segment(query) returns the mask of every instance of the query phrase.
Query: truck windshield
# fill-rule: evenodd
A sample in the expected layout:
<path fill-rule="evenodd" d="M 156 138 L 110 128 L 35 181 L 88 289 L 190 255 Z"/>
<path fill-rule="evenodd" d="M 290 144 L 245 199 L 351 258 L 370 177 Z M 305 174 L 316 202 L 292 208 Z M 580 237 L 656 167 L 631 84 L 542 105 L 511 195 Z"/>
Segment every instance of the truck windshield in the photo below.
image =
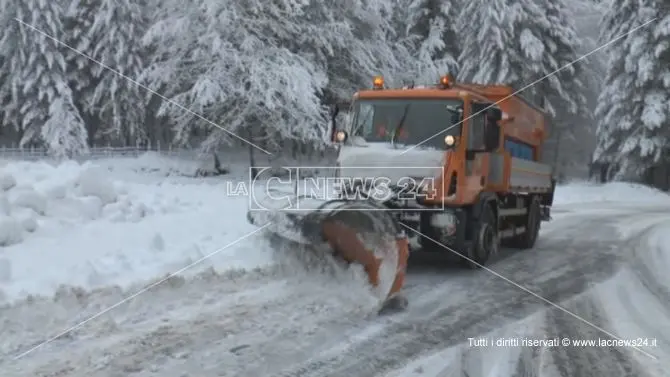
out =
<path fill-rule="evenodd" d="M 461 136 L 461 124 L 457 125 L 445 132 L 445 130 L 462 120 L 463 101 L 451 99 L 364 99 L 356 101 L 354 108 L 352 135 L 359 136 L 370 142 L 392 142 L 396 144 L 409 146 L 419 144 L 423 147 L 442 149 L 445 147 L 444 139 L 446 135 Z M 433 136 L 441 132 L 439 136 Z"/>

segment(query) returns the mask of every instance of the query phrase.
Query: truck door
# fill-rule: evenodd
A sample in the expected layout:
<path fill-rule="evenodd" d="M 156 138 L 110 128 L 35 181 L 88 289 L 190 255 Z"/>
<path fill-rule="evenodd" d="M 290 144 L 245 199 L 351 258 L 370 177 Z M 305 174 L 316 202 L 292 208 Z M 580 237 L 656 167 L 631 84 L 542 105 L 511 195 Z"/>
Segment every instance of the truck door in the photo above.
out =
<path fill-rule="evenodd" d="M 500 126 L 494 121 L 487 118 L 487 109 L 496 106 L 492 103 L 478 102 L 473 102 L 472 107 L 472 114 L 476 114 L 471 119 L 468 138 L 468 152 L 466 156 L 466 175 L 479 181 L 479 186 L 494 185 L 503 184 L 503 179 L 504 157 L 499 147 L 500 139 Z M 486 140 L 492 135 L 498 135 L 497 140 Z M 492 128 L 496 128 L 498 132 L 491 133 Z"/>
<path fill-rule="evenodd" d="M 471 108 L 471 114 L 470 123 L 468 129 L 467 145 L 465 171 L 467 177 L 470 179 L 474 178 L 478 180 L 484 176 L 483 163 L 484 165 L 485 143 L 485 112 L 483 111 L 487 106 L 481 103 L 473 102 Z"/>

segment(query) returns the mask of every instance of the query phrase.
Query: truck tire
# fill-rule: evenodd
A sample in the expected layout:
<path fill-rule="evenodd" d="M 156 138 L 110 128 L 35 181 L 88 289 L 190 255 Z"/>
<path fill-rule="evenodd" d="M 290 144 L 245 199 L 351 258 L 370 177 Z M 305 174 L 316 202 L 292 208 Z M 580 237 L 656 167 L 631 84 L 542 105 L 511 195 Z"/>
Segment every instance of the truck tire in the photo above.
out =
<path fill-rule="evenodd" d="M 541 223 L 541 211 L 540 202 L 538 197 L 533 197 L 530 202 L 528 210 L 528 214 L 524 217 L 524 226 L 526 230 L 524 233 L 510 240 L 510 246 L 524 250 L 533 248 L 538 237 Z"/>
<path fill-rule="evenodd" d="M 499 246 L 496 219 L 494 212 L 490 205 L 486 204 L 483 209 L 478 219 L 475 219 L 473 230 L 473 238 L 471 244 L 468 248 L 466 255 L 470 260 L 461 257 L 462 262 L 467 268 L 476 269 L 480 268 L 487 263 L 491 255 L 496 253 Z"/>

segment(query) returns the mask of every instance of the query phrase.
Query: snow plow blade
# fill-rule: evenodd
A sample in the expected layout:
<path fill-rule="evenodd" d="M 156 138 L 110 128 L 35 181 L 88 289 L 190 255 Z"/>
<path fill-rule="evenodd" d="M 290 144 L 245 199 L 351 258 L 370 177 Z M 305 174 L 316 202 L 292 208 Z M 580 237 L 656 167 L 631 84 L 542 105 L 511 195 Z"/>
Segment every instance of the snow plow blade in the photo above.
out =
<path fill-rule="evenodd" d="M 375 294 L 382 301 L 380 314 L 403 310 L 408 304 L 401 292 L 404 282 L 409 250 L 408 239 L 403 229 L 389 213 L 372 202 L 365 201 L 332 200 L 314 205 L 308 210 L 305 205 L 292 206 L 301 210 L 284 208 L 255 210 L 250 209 L 247 215 L 248 221 L 253 225 L 266 227 L 268 231 L 280 237 L 309 247 L 310 251 L 330 253 L 335 257 L 349 263 L 357 263 L 362 265 Z"/>

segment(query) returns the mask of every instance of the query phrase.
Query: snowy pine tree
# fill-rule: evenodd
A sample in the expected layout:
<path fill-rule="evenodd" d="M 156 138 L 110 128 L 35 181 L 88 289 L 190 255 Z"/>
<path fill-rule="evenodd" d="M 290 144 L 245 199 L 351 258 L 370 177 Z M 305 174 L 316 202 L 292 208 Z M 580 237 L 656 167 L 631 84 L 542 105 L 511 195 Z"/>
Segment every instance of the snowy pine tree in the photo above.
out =
<path fill-rule="evenodd" d="M 569 21 L 567 11 L 562 0 L 532 1 L 537 7 L 526 7 L 533 12 L 527 12 L 527 18 L 519 22 L 528 26 L 520 32 L 520 36 L 523 49 L 526 57 L 537 57 L 537 66 L 535 71 L 530 75 L 536 80 L 551 74 L 536 86 L 539 98 L 538 102 L 544 104 L 549 114 L 556 118 L 559 112 L 563 114 L 577 114 L 582 115 L 587 113 L 584 82 L 582 82 L 583 62 L 577 60 L 582 57 L 578 53 L 580 43 L 576 35 L 574 25 Z M 540 40 L 544 47 L 536 43 Z M 540 49 L 541 55 L 537 56 Z"/>
<path fill-rule="evenodd" d="M 625 36 L 613 44 L 610 56 L 605 84 L 596 113 L 598 117 L 598 144 L 594 154 L 594 162 L 611 165 L 616 178 L 641 177 L 650 169 L 661 164 L 670 162 L 670 79 L 670 7 L 666 0 L 651 0 L 644 2 L 629 0 L 615 0 L 603 22 L 603 42 L 610 41 L 657 17 L 655 21 Z"/>
<path fill-rule="evenodd" d="M 459 15 L 459 24 L 458 28 L 461 42 L 461 52 L 458 59 L 460 67 L 458 77 L 462 81 L 469 81 L 488 84 L 508 84 L 512 85 L 521 83 L 524 59 L 520 50 L 520 46 L 515 39 L 515 22 L 518 16 L 512 13 L 516 8 L 509 7 L 508 0 L 473 0 L 465 4 Z"/>
<path fill-rule="evenodd" d="M 97 138 L 101 120 L 98 116 L 97 105 L 93 99 L 93 93 L 100 80 L 100 70 L 98 65 L 89 58 L 93 53 L 94 48 L 100 44 L 101 36 L 94 33 L 92 28 L 96 15 L 100 8 L 100 0 L 72 0 L 69 5 L 65 14 L 63 25 L 64 29 L 64 42 L 76 51 L 68 49 L 64 51 L 66 57 L 68 82 L 73 93 L 73 99 L 75 104 L 86 124 L 89 145 L 93 145 Z"/>
<path fill-rule="evenodd" d="M 354 91 L 370 86 L 372 75 L 382 74 L 390 86 L 402 85 L 411 80 L 419 84 L 435 81 L 436 77 L 449 71 L 465 81 L 508 84 L 520 88 L 576 58 L 577 41 L 561 4 L 584 4 L 582 0 L 518 0 L 344 0 L 335 2 L 324 0 L 196 0 L 186 3 L 176 0 L 62 0 L 42 6 L 70 5 L 62 26 L 53 22 L 43 30 L 59 34 L 67 44 L 161 93 L 150 93 L 86 58 L 55 44 L 44 50 L 55 57 L 55 52 L 66 55 L 67 75 L 63 81 L 73 90 L 68 101 L 67 85 L 56 84 L 60 59 L 41 59 L 36 55 L 28 60 L 25 35 L 35 44 L 41 36 L 13 20 L 19 13 L 37 24 L 47 22 L 32 14 L 37 0 L 22 2 L 3 0 L 6 27 L 0 28 L 0 95 L 5 139 L 42 144 L 44 137 L 58 145 L 80 133 L 52 127 L 46 117 L 86 122 L 89 143 L 133 144 L 145 136 L 182 145 L 204 145 L 207 149 L 251 135 L 266 149 L 280 150 L 282 140 L 290 139 L 317 143 L 327 137 L 326 105 L 348 101 Z M 583 106 L 581 82 L 587 74 L 575 65 L 523 92 L 548 107 L 565 140 L 575 134 L 570 126 L 581 126 L 589 121 L 580 112 Z M 135 52 L 125 46 L 136 46 L 146 18 L 151 18 L 151 28 L 141 46 Z M 562 149 L 574 157 L 573 143 L 557 143 L 552 139 L 547 149 Z M 58 105 L 67 112 L 76 108 L 81 116 L 66 117 L 53 113 Z M 43 93 L 51 93 L 53 100 L 46 100 Z M 179 105 L 162 100 L 163 95 Z M 26 110 L 40 108 L 38 114 Z"/>
<path fill-rule="evenodd" d="M 2 6 L 2 11 L 0 11 L 0 113 L 2 122 L 1 129 L 3 135 L 12 134 L 16 134 L 20 139 L 22 136 L 22 129 L 19 123 L 19 112 L 21 101 L 17 85 L 20 84 L 18 77 L 12 73 L 17 72 L 21 67 L 21 61 L 19 51 L 20 24 L 14 20 L 18 13 L 18 7 L 19 3 L 11 0 L 0 0 L 0 6 Z"/>
<path fill-rule="evenodd" d="M 349 99 L 355 90 L 370 85 L 372 76 L 383 73 L 392 82 L 394 75 L 407 67 L 398 57 L 408 58 L 401 48 L 385 42 L 394 29 L 388 19 L 393 9 L 386 1 L 347 0 L 335 3 L 323 0 L 303 1 L 263 1 L 259 0 L 229 1 L 202 0 L 185 10 L 182 2 L 165 3 L 158 20 L 149 31 L 147 40 L 155 51 L 154 59 L 143 76 L 151 86 L 176 102 L 204 116 L 207 120 L 165 102 L 160 112 L 175 122 L 176 139 L 180 144 L 193 140 L 193 130 L 200 129 L 210 132 L 205 146 L 215 146 L 224 141 L 238 139 L 230 133 L 244 136 L 251 132 L 270 148 L 275 141 L 291 139 L 320 143 L 327 138 L 327 113 L 323 101 Z M 212 122 L 226 128 L 222 130 Z"/>
<path fill-rule="evenodd" d="M 582 77 L 582 63 L 577 62 L 579 43 L 572 24 L 568 23 L 566 11 L 561 0 L 526 0 L 511 2 L 504 0 L 477 0 L 468 3 L 461 14 L 463 42 L 463 51 L 459 59 L 461 63 L 460 79 L 485 84 L 506 84 L 523 91 L 521 95 L 544 109 L 551 118 L 550 139 L 547 146 L 549 152 L 543 156 L 556 167 L 561 159 L 559 152 L 563 141 L 572 137 L 572 127 L 578 126 L 577 118 L 589 119 Z"/>
<path fill-rule="evenodd" d="M 573 157 L 577 156 L 584 160 L 588 160 L 588 154 L 578 148 L 573 148 L 577 135 L 582 135 L 586 124 L 592 123 L 585 94 L 584 73 L 585 61 L 579 61 L 580 42 L 576 36 L 574 25 L 569 21 L 569 13 L 563 4 L 563 0 L 550 0 L 542 2 L 539 1 L 524 5 L 528 11 L 525 20 L 518 20 L 523 25 L 527 26 L 521 30 L 520 39 L 525 58 L 535 57 L 532 68 L 527 70 L 525 82 L 529 84 L 550 74 L 528 90 L 535 103 L 542 105 L 551 118 L 551 126 L 549 130 L 549 138 L 545 143 L 545 151 L 543 158 L 555 168 L 555 173 L 562 179 L 568 166 L 576 162 Z"/>
<path fill-rule="evenodd" d="M 467 81 L 489 84 L 506 84 L 520 89 L 550 74 L 552 75 L 524 90 L 524 96 L 534 98 L 535 104 L 543 104 L 548 113 L 554 117 L 557 107 L 570 113 L 585 111 L 585 100 L 582 94 L 583 84 L 577 78 L 580 66 L 578 62 L 558 72 L 558 69 L 578 59 L 577 51 L 579 44 L 572 25 L 567 22 L 562 2 L 546 0 L 538 1 L 525 0 L 511 3 L 506 0 L 476 0 L 468 3 L 461 14 L 461 20 L 466 23 L 462 26 L 463 50 L 459 59 L 462 65 L 460 77 Z"/>
<path fill-rule="evenodd" d="M 315 50 L 313 62 L 327 74 L 328 82 L 325 90 L 327 96 L 339 100 L 349 100 L 353 92 L 361 88 L 370 86 L 372 77 L 376 75 L 384 75 L 390 84 L 400 84 L 402 79 L 399 74 L 405 72 L 411 57 L 408 51 L 401 45 L 394 43 L 397 37 L 392 18 L 396 9 L 393 2 L 381 0 L 372 1 L 350 0 L 334 2 L 324 0 L 313 1 L 305 10 L 306 18 L 295 20 L 300 27 L 300 33 L 293 37 L 300 42 L 294 52 Z"/>
<path fill-rule="evenodd" d="M 269 143 L 280 138 L 321 139 L 326 128 L 314 126 L 323 123 L 325 118 L 324 109 L 320 106 L 318 95 L 326 82 L 325 74 L 298 53 L 293 53 L 281 44 L 282 39 L 294 32 L 296 25 L 285 21 L 277 22 L 277 15 L 289 15 L 302 9 L 300 3 L 279 3 L 251 0 L 243 2 L 204 0 L 197 6 L 185 12 L 171 12 L 167 7 L 162 19 L 152 27 L 148 37 L 159 58 L 150 66 L 146 77 L 154 88 L 168 88 L 169 98 L 182 106 L 164 102 L 161 112 L 176 120 L 175 129 L 178 143 L 190 142 L 193 126 L 209 131 L 204 144 L 205 149 L 213 148 L 249 131 L 276 136 L 268 139 Z M 178 85 L 167 81 L 178 76 Z M 174 7 L 179 7 L 182 2 L 175 2 Z"/>
<path fill-rule="evenodd" d="M 93 75 L 97 82 L 91 98 L 98 116 L 105 124 L 103 132 L 123 141 L 124 145 L 134 146 L 145 139 L 142 123 L 144 116 L 144 89 L 132 82 L 138 79 L 144 68 L 141 42 L 148 23 L 145 11 L 135 0 L 97 0 L 101 3 L 89 32 L 96 41 L 91 56 L 99 62 L 112 69 L 111 70 L 93 62 L 89 62 L 93 70 Z"/>
<path fill-rule="evenodd" d="M 67 82 L 65 61 L 61 46 L 52 38 L 59 38 L 62 27 L 61 23 L 63 12 L 58 3 L 35 0 L 27 0 L 18 3 L 13 16 L 29 25 L 19 25 L 17 43 L 16 47 L 9 58 L 14 65 L 15 70 L 11 76 L 11 82 L 13 101 L 21 103 L 17 113 L 16 122 L 22 133 L 20 146 L 46 144 L 50 153 L 59 156 L 66 156 L 87 151 L 87 135 L 83 120 L 73 103 L 72 94 Z"/>
<path fill-rule="evenodd" d="M 437 82 L 440 76 L 447 74 L 458 75 L 458 58 L 460 51 L 459 41 L 456 34 L 456 27 L 455 23 L 456 15 L 454 0 L 410 0 L 400 2 L 401 9 L 407 9 L 407 18 L 405 18 L 405 33 L 416 47 L 411 50 L 417 65 L 415 69 L 418 82 L 424 84 Z"/>

